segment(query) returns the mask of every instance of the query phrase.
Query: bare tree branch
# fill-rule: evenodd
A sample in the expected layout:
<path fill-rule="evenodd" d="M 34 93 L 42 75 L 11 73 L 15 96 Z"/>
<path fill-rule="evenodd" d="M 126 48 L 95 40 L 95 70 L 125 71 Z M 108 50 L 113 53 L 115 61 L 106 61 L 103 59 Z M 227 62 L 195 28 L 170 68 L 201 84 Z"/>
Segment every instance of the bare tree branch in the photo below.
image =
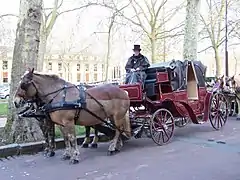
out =
<path fill-rule="evenodd" d="M 212 46 L 210 46 L 200 51 L 197 52 L 200 53 L 204 52 L 209 49 L 214 47 Z"/>
<path fill-rule="evenodd" d="M 14 14 L 2 14 L 4 15 L 0 15 L 0 19 L 6 17 L 17 17 L 18 19 L 18 16 Z"/>

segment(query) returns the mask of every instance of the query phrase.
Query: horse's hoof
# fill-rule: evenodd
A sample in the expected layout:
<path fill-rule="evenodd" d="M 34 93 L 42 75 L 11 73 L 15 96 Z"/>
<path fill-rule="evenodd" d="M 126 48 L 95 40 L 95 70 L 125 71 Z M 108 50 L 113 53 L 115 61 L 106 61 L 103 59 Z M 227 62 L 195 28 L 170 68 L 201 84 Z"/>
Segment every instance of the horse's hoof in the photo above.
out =
<path fill-rule="evenodd" d="M 47 151 L 46 150 L 43 154 L 44 157 L 47 157 L 49 152 Z"/>
<path fill-rule="evenodd" d="M 240 120 L 240 117 L 237 117 L 236 120 Z"/>
<path fill-rule="evenodd" d="M 90 146 L 87 144 L 82 144 L 82 148 L 88 148 Z"/>
<path fill-rule="evenodd" d="M 53 151 L 47 153 L 47 157 L 51 157 L 55 156 L 55 152 Z"/>
<path fill-rule="evenodd" d="M 90 147 L 94 149 L 98 148 L 98 144 L 97 143 L 93 143 L 93 145 L 92 143 Z"/>
<path fill-rule="evenodd" d="M 63 160 L 70 160 L 72 158 L 70 156 L 66 155 L 67 156 L 63 156 L 62 159 Z"/>
<path fill-rule="evenodd" d="M 78 164 L 79 162 L 79 160 L 73 159 L 71 159 L 70 162 L 70 164 Z"/>
<path fill-rule="evenodd" d="M 111 156 L 116 154 L 121 151 L 118 150 L 116 149 L 113 151 L 108 151 L 108 155 Z"/>

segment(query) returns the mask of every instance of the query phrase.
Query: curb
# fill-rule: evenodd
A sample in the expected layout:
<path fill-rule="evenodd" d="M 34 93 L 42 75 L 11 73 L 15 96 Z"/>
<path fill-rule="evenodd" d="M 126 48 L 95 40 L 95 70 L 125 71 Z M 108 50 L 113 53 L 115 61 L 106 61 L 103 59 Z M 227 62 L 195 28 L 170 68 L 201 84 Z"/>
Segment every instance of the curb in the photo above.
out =
<path fill-rule="evenodd" d="M 38 142 L 34 142 L 19 144 L 11 144 L 3 146 L 0 146 L 0 161 L 1 159 L 2 158 L 6 158 L 10 156 L 14 156 L 28 154 L 35 154 L 44 150 L 44 147 L 45 141 L 40 141 Z M 63 149 L 65 146 L 63 138 L 57 138 L 59 139 L 55 139 L 56 147 L 56 149 Z M 109 141 L 109 139 L 106 135 L 100 134 L 99 137 L 99 142 L 105 142 Z M 77 136 L 77 141 L 78 145 L 81 145 L 83 143 L 85 136 Z M 93 138 L 93 134 L 89 137 L 92 139 Z"/>

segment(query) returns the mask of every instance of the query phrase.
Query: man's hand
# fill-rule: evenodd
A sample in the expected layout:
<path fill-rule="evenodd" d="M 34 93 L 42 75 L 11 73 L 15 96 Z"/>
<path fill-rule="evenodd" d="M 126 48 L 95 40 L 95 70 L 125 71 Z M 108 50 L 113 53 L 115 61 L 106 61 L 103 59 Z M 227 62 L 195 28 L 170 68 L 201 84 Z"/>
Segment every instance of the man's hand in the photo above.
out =
<path fill-rule="evenodd" d="M 135 69 L 131 69 L 131 72 L 135 72 Z"/>
<path fill-rule="evenodd" d="M 139 68 L 135 69 L 138 71 L 141 69 Z"/>

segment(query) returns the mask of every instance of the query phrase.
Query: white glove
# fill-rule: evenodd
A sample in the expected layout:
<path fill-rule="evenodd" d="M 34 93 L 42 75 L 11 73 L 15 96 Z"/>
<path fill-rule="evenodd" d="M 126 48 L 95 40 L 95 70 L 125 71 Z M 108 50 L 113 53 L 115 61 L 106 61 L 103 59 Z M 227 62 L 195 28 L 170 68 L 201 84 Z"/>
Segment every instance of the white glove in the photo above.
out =
<path fill-rule="evenodd" d="M 138 71 L 141 69 L 139 68 L 135 69 Z"/>
<path fill-rule="evenodd" d="M 132 69 L 129 71 L 134 72 L 135 72 L 135 69 Z"/>

